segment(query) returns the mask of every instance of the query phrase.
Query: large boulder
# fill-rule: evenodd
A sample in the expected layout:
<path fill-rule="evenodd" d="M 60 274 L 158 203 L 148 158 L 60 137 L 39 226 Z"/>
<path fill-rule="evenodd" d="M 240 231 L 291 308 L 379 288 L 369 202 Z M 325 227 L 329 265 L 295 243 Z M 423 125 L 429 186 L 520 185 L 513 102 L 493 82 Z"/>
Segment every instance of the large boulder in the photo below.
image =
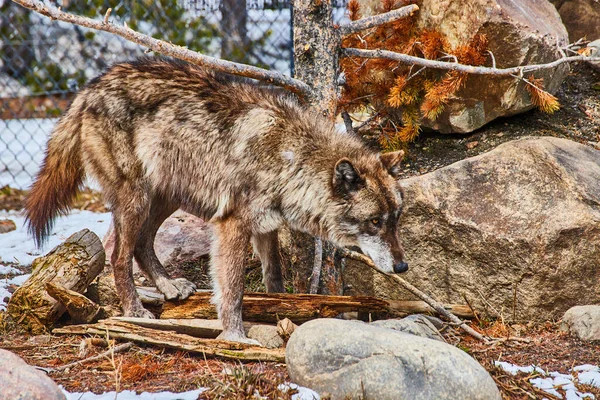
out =
<path fill-rule="evenodd" d="M 0 399 L 7 399 L 48 400 L 66 400 L 66 397 L 53 380 L 48 377 L 45 373 L 30 366 L 22 359 L 16 355 L 6 350 L 0 349 Z"/>
<path fill-rule="evenodd" d="M 555 8 L 546 0 L 479 0 L 455 1 L 422 0 L 417 23 L 420 28 L 437 30 L 446 36 L 451 46 L 455 48 L 466 43 L 477 34 L 485 34 L 489 42 L 489 49 L 494 55 L 498 68 L 510 67 L 551 62 L 561 57 L 558 47 L 568 45 L 568 35 Z M 435 121 L 424 120 L 423 125 L 444 133 L 464 133 L 471 132 L 499 117 L 517 114 L 533 108 L 529 95 L 524 84 L 511 77 L 496 77 L 480 75 L 471 75 L 465 84 L 448 103 L 444 111 Z M 549 92 L 554 93 L 568 73 L 569 67 L 564 64 L 556 68 L 536 72 L 535 77 L 544 79 L 544 86 Z M 485 65 L 491 66 L 491 61 Z"/>
<path fill-rule="evenodd" d="M 592 41 L 600 38 L 600 2 L 597 0 L 549 0 L 555 5 L 568 32 L 570 41 L 574 42 L 584 37 L 588 40 Z"/>
<path fill-rule="evenodd" d="M 290 377 L 293 382 L 313 389 L 323 396 L 329 395 L 333 399 L 425 400 L 432 399 L 500 399 L 500 394 L 494 382 L 485 369 L 466 353 L 446 343 L 360 322 L 334 319 L 316 319 L 303 324 L 292 334 L 286 348 L 286 363 Z"/>
<path fill-rule="evenodd" d="M 600 302 L 600 151 L 565 139 L 543 137 L 522 139 L 506 143 L 487 153 L 461 161 L 428 174 L 404 180 L 405 206 L 399 230 L 411 269 L 403 276 L 422 290 L 447 303 L 464 303 L 466 298 L 480 312 L 519 321 L 559 319 L 570 306 Z M 396 299 L 411 299 L 411 295 L 380 276 L 350 262 L 346 266 L 345 282 L 353 286 L 354 293 Z"/>

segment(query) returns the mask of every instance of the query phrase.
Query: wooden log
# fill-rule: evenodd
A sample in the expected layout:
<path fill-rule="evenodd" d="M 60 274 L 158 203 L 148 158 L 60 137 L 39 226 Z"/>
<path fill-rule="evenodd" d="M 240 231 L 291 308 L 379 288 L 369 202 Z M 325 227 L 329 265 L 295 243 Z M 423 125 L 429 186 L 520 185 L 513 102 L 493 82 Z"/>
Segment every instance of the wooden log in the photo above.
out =
<path fill-rule="evenodd" d="M 121 321 L 148 328 L 160 330 L 166 330 L 201 338 L 214 339 L 222 332 L 223 328 L 220 320 L 212 319 L 155 319 L 143 318 L 121 317 L 114 317 L 109 320 L 116 321 Z M 251 327 L 258 324 L 248 322 L 243 322 L 246 335 Z"/>
<path fill-rule="evenodd" d="M 83 295 L 74 291 L 65 288 L 53 282 L 47 282 L 46 287 L 47 293 L 52 297 L 62 303 L 71 317 L 71 320 L 75 323 L 90 323 L 98 319 L 101 309 L 101 307 Z"/>
<path fill-rule="evenodd" d="M 308 294 L 248 293 L 243 296 L 243 320 L 248 321 L 275 323 L 281 319 L 288 318 L 298 324 L 313 319 L 335 317 L 341 313 L 353 311 L 379 313 L 387 313 L 388 305 L 386 301 L 366 296 L 329 296 Z M 215 307 L 210 301 L 211 293 L 195 293 L 186 300 L 165 302 L 160 319 L 183 319 L 187 318 L 216 319 L 217 315 Z"/>
<path fill-rule="evenodd" d="M 268 349 L 257 346 L 220 340 L 196 338 L 188 335 L 142 327 L 127 322 L 112 320 L 104 320 L 92 325 L 75 325 L 53 330 L 52 334 L 88 334 L 104 336 L 108 335 L 111 339 L 120 339 L 146 345 L 151 345 L 206 355 L 238 360 L 285 362 L 285 349 Z"/>
<path fill-rule="evenodd" d="M 424 301 L 411 301 L 387 300 L 389 307 L 389 317 L 403 317 L 410 314 L 426 314 L 441 315 Z M 443 304 L 444 308 L 459 317 L 471 319 L 475 317 L 473 311 L 468 305 L 456 304 Z"/>
<path fill-rule="evenodd" d="M 51 327 L 66 310 L 64 305 L 50 296 L 46 290 L 46 283 L 52 282 L 65 288 L 82 294 L 91 282 L 104 269 L 105 255 L 101 240 L 91 231 L 84 229 L 74 234 L 46 255 L 35 259 L 32 266 L 33 272 L 30 278 L 19 288 L 14 293 L 8 303 L 7 312 L 10 317 L 24 328 L 34 333 L 44 332 Z"/>

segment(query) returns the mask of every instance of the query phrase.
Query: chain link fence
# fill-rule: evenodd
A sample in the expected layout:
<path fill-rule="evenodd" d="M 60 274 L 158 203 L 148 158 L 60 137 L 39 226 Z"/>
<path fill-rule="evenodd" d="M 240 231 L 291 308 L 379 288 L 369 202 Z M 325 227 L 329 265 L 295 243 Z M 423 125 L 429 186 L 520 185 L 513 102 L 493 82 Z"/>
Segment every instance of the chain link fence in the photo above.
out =
<path fill-rule="evenodd" d="M 26 9 L 8 0 L 0 0 L 0 188 L 7 185 L 14 188 L 28 189 L 42 161 L 46 141 L 57 119 L 65 110 L 79 88 L 111 64 L 143 55 L 144 48 L 114 35 L 96 31 L 49 19 Z M 132 29 L 214 57 L 255 65 L 289 74 L 293 71 L 292 30 L 292 7 L 289 0 L 193 0 L 121 1 L 93 0 L 87 1 L 63 0 L 51 2 L 68 12 L 98 19 L 103 18 L 108 8 L 112 8 L 110 21 L 115 24 L 126 24 Z M 334 10 L 337 21 L 344 19 L 346 0 L 336 0 Z"/>

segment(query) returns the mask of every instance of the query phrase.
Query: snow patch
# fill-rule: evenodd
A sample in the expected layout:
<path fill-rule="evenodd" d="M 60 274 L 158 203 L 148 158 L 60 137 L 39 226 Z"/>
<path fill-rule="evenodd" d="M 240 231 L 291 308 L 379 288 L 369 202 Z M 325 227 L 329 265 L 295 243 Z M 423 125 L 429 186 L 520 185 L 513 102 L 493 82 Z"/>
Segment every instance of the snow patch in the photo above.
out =
<path fill-rule="evenodd" d="M 578 391 L 577 384 L 581 384 L 592 385 L 600 387 L 600 367 L 587 364 L 574 367 L 571 371 L 577 373 L 577 377 L 572 374 L 564 374 L 557 372 L 546 373 L 543 369 L 532 365 L 524 367 L 519 366 L 506 362 L 496 361 L 494 365 L 513 375 L 521 372 L 529 374 L 536 373 L 543 376 L 537 377 L 528 380 L 533 386 L 557 397 L 561 399 L 571 400 L 582 399 L 595 399 L 594 395 L 590 393 L 583 393 Z M 564 398 L 560 391 L 559 390 L 564 392 Z"/>
<path fill-rule="evenodd" d="M 95 394 L 90 392 L 82 393 L 70 393 L 61 388 L 67 399 L 68 400 L 150 400 L 196 400 L 201 393 L 208 389 L 204 388 L 180 393 L 164 392 L 155 393 L 143 392 L 139 395 L 134 391 L 127 390 L 119 392 L 118 394 L 114 391 L 101 394 Z"/>
<path fill-rule="evenodd" d="M 99 236 L 99 238 L 103 238 L 107 231 L 111 220 L 111 213 L 95 213 L 84 210 L 73 210 L 69 215 L 60 217 L 56 219 L 53 231 L 44 247 L 41 249 L 36 248 L 35 243 L 27 231 L 25 224 L 25 219 L 21 212 L 9 211 L 0 211 L 0 218 L 8 218 L 15 222 L 17 229 L 8 233 L 2 234 L 2 240 L 0 246 L 0 261 L 14 263 L 25 266 L 30 265 L 34 259 L 46 253 L 55 247 L 60 244 L 70 236 L 84 228 L 91 230 Z"/>

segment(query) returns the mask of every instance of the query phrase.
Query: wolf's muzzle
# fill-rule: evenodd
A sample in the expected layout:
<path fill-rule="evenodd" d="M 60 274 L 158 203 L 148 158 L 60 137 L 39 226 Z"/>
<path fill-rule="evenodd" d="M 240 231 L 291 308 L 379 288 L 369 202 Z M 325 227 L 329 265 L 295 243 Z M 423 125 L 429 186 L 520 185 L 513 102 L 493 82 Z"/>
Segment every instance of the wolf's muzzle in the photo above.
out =
<path fill-rule="evenodd" d="M 403 261 L 404 262 L 402 262 L 395 264 L 393 268 L 395 273 L 402 273 L 407 271 L 408 269 L 409 268 L 407 263 Z"/>

